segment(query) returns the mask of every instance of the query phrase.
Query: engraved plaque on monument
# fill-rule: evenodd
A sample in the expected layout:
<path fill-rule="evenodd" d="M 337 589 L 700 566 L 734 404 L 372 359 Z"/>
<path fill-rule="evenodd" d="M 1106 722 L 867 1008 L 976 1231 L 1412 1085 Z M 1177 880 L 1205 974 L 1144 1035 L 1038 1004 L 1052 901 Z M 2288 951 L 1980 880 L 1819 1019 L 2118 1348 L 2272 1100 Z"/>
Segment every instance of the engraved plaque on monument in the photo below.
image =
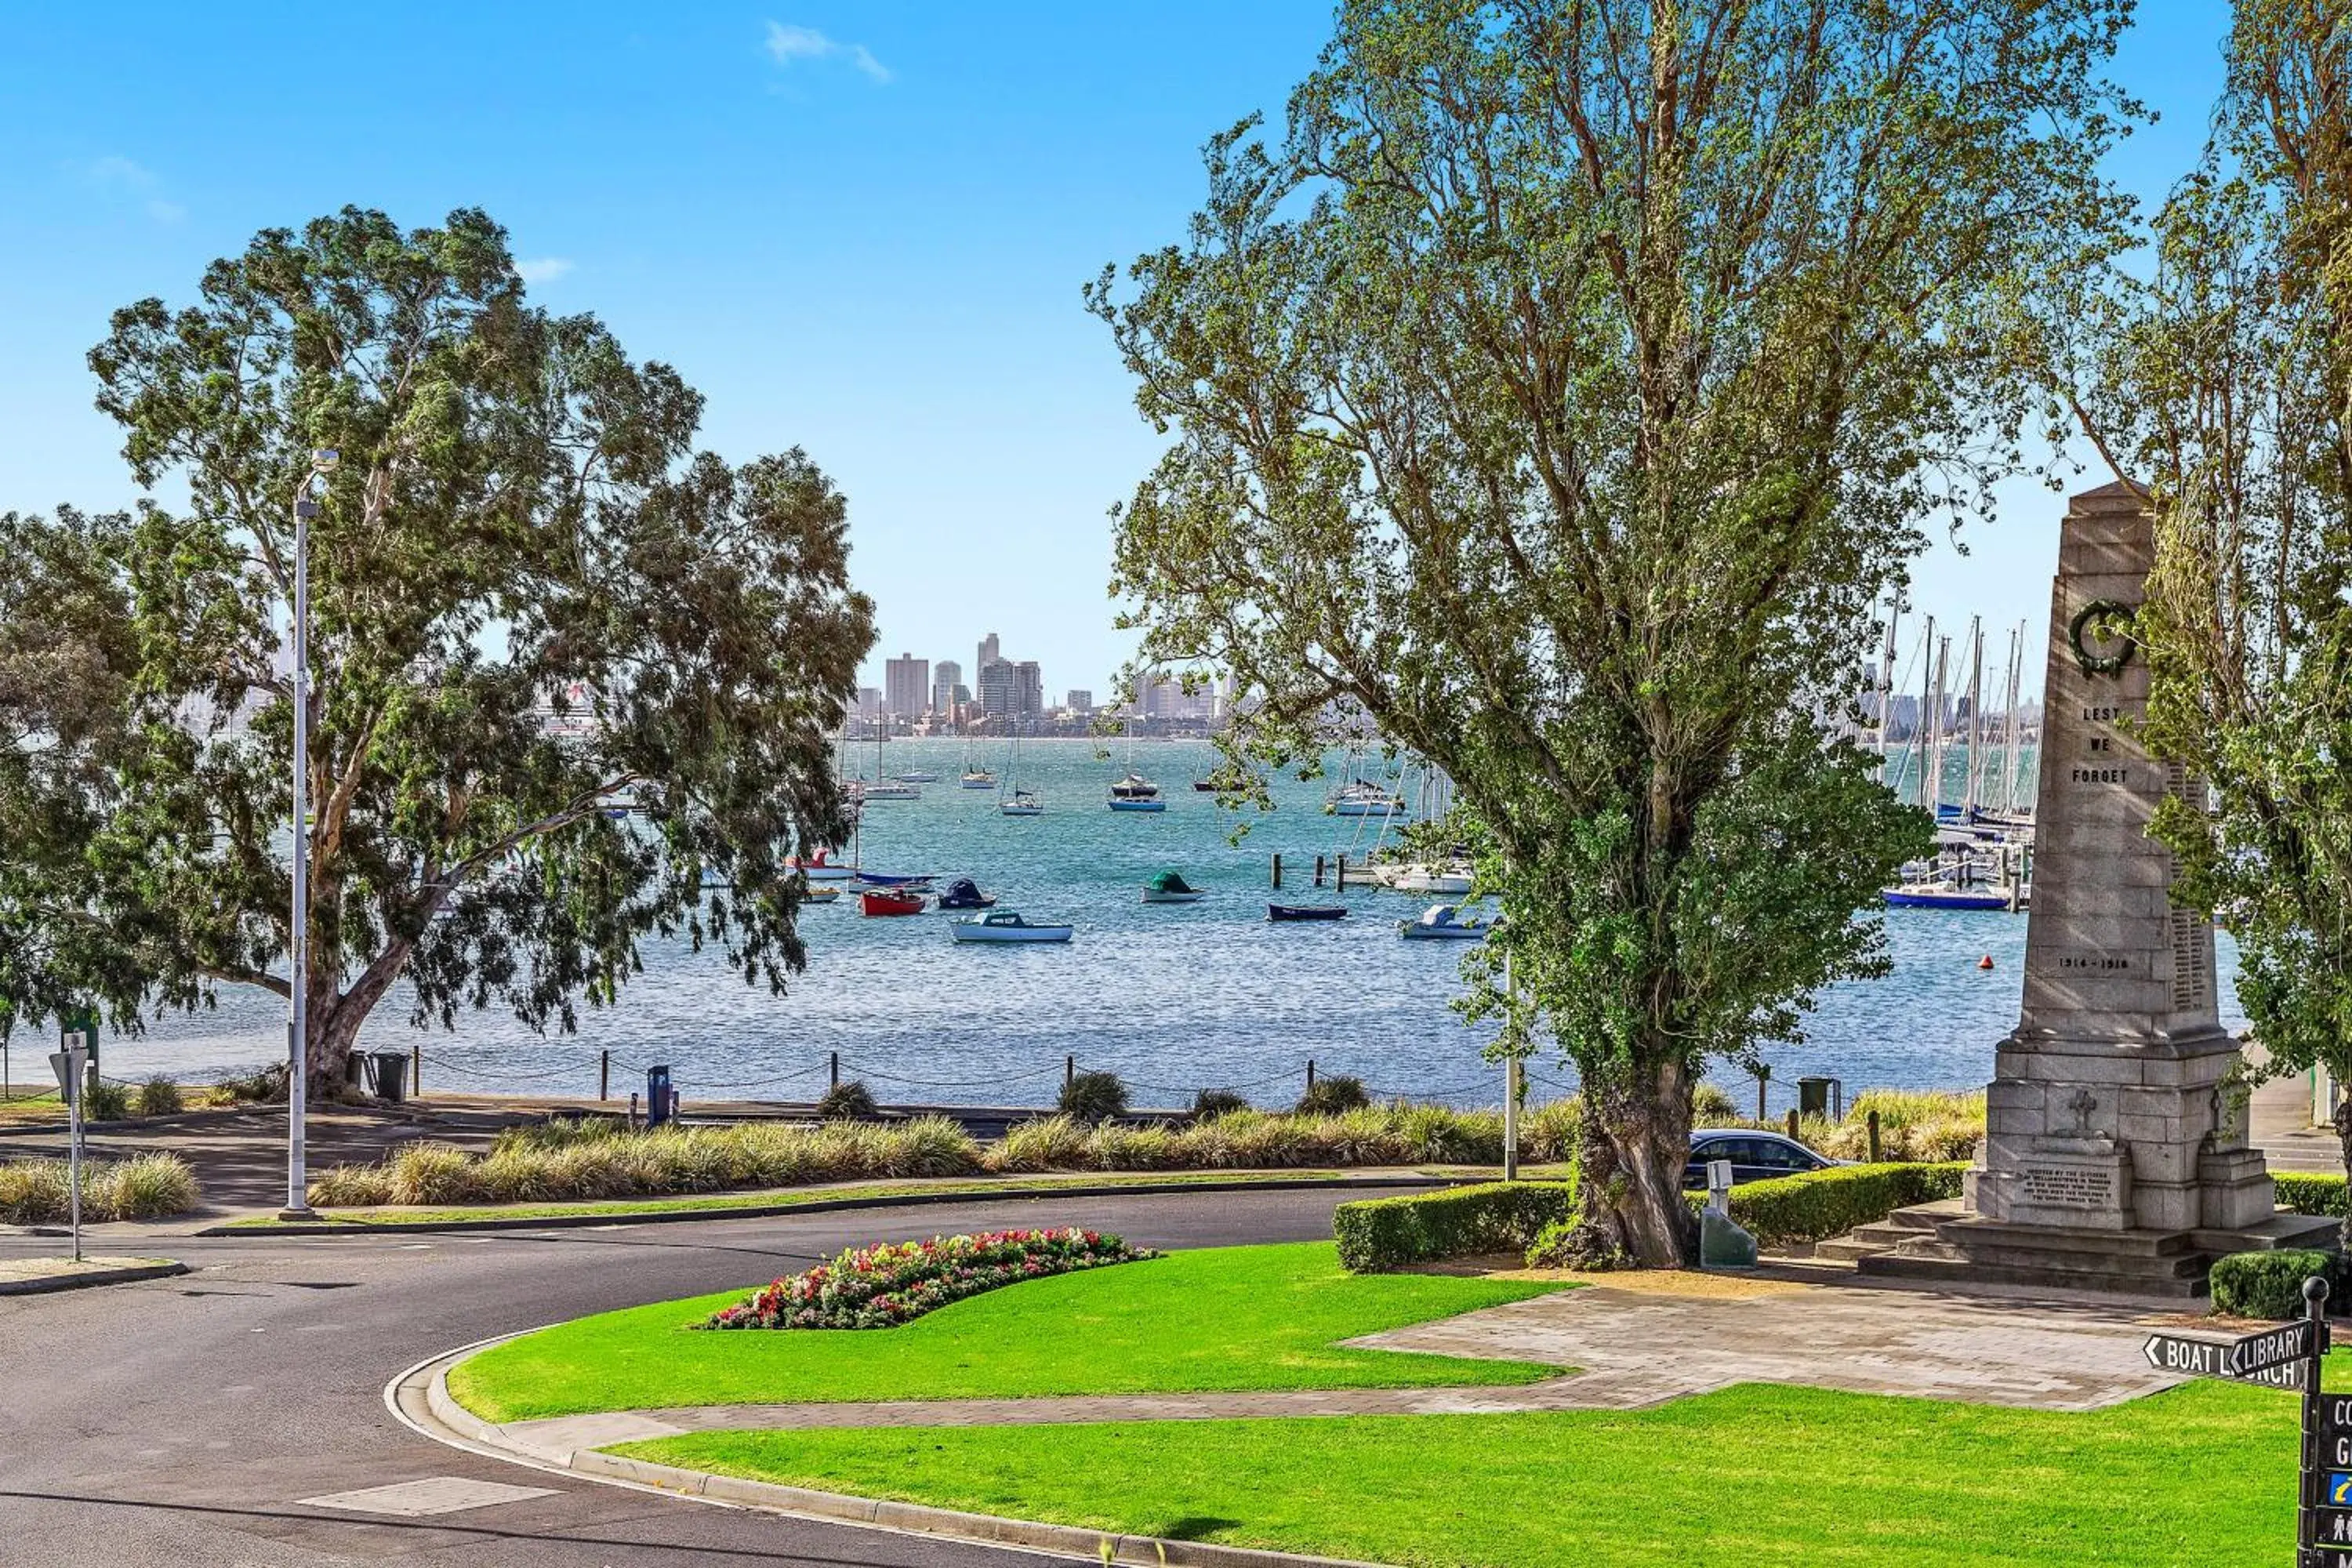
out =
<path fill-rule="evenodd" d="M 2180 770 L 2150 761 L 2132 733 L 2148 698 L 2148 673 L 2129 632 L 2154 554 L 2152 521 L 2140 490 L 2117 483 L 2074 498 L 2063 527 L 2053 602 L 2022 1009 L 2016 1030 L 2000 1046 L 1989 1094 L 1988 1137 L 1968 1184 L 1968 1208 L 1984 1219 L 2016 1225 L 2115 1231 L 2236 1231 L 2273 1218 L 2273 1185 L 2221 1088 L 2240 1052 L 2218 1022 L 2212 928 L 2200 914 L 2170 905 L 2173 857 L 2146 831 L 2160 799 L 2191 787 Z"/>

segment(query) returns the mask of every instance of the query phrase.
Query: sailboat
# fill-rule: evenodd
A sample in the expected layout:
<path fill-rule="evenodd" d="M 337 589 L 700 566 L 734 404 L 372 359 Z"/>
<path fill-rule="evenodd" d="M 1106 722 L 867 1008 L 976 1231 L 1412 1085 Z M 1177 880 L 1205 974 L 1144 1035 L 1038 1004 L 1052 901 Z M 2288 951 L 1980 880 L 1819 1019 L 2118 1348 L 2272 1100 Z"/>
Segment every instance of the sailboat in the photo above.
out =
<path fill-rule="evenodd" d="M 1005 816 L 1028 817 L 1042 816 L 1045 810 L 1042 797 L 1037 792 L 1021 788 L 1018 784 L 1019 738 L 1017 732 L 1011 741 L 1006 776 L 1007 792 L 1000 798 L 999 812 Z"/>
<path fill-rule="evenodd" d="M 876 779 L 870 782 L 862 778 L 852 784 L 852 798 L 860 802 L 875 800 L 909 800 L 920 798 L 920 789 L 915 784 L 889 779 L 883 774 L 882 746 L 887 735 L 887 721 L 877 721 L 876 731 Z"/>
<path fill-rule="evenodd" d="M 984 766 L 976 764 L 971 743 L 967 741 L 963 761 L 963 765 L 959 783 L 961 788 L 975 790 L 994 790 L 997 786 L 997 777 Z"/>
<path fill-rule="evenodd" d="M 1167 808 L 1158 785 L 1137 772 L 1132 764 L 1133 732 L 1130 729 L 1128 739 L 1127 773 L 1110 786 L 1108 805 L 1113 811 L 1134 812 L 1162 812 Z"/>

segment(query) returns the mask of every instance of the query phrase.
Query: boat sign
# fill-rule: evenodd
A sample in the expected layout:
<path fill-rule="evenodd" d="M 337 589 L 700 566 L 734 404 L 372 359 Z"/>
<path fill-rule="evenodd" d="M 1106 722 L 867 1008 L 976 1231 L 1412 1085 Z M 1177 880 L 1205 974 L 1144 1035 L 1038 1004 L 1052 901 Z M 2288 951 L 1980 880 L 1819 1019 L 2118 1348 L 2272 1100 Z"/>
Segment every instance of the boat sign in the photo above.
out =
<path fill-rule="evenodd" d="M 2275 1387 L 2299 1389 L 2304 1386 L 2304 1363 L 2311 1355 L 2315 1324 L 2302 1320 L 2263 1332 L 2227 1341 L 2164 1334 L 2150 1335 L 2142 1348 L 2148 1363 L 2158 1371 L 2198 1376 L 2225 1378 Z"/>

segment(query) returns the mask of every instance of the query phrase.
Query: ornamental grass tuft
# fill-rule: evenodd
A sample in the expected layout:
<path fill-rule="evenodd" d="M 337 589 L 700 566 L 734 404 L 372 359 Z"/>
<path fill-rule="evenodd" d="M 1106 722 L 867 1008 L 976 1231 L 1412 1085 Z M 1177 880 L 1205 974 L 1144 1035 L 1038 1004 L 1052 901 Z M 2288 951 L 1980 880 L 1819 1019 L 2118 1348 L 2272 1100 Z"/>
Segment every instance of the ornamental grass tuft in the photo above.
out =
<path fill-rule="evenodd" d="M 936 1309 L 1005 1285 L 1161 1256 L 1149 1249 L 1130 1247 L 1117 1236 L 1073 1227 L 1006 1230 L 844 1250 L 824 1265 L 773 1281 L 745 1300 L 715 1312 L 702 1326 L 712 1329 L 883 1329 L 899 1326 Z"/>
<path fill-rule="evenodd" d="M 176 1155 L 157 1153 L 120 1161 L 85 1161 L 81 1172 L 82 1215 L 86 1223 L 154 1219 L 188 1212 L 200 1203 L 200 1188 L 189 1166 Z M 43 1159 L 0 1163 L 0 1222 L 21 1225 L 59 1223 L 70 1217 L 70 1192 L 66 1161 Z"/>

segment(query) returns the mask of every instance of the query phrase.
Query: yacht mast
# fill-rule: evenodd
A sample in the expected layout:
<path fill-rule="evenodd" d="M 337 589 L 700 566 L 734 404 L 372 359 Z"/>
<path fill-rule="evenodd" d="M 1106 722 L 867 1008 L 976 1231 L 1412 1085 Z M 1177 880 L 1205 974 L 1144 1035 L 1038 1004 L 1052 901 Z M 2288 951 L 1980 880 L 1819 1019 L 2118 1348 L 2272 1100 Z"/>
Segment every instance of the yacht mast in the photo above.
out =
<path fill-rule="evenodd" d="M 1969 712 L 1967 733 L 1968 761 L 1962 822 L 1972 821 L 1979 805 L 1984 733 L 1981 720 L 1983 637 L 1980 616 L 1971 617 L 1970 638 L 1970 669 L 1969 691 Z"/>

